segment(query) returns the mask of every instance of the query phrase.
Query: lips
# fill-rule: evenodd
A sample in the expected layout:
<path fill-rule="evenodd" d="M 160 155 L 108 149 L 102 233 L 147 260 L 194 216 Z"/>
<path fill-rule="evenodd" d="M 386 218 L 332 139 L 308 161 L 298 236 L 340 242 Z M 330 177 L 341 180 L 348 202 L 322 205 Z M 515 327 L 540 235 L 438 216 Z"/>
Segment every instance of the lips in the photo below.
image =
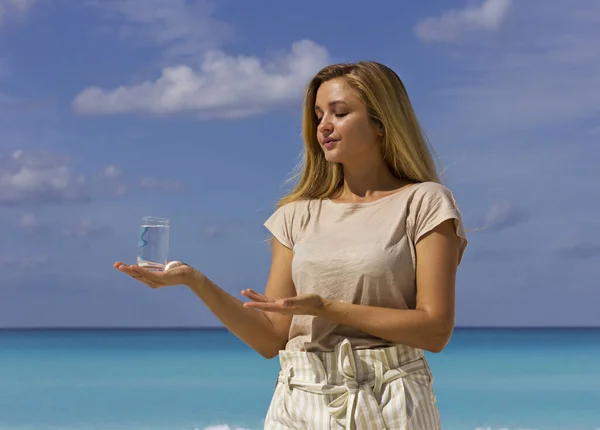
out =
<path fill-rule="evenodd" d="M 327 149 L 332 149 L 335 145 L 337 141 L 337 139 L 333 139 L 327 138 L 329 139 L 324 139 L 323 144 L 323 146 Z"/>

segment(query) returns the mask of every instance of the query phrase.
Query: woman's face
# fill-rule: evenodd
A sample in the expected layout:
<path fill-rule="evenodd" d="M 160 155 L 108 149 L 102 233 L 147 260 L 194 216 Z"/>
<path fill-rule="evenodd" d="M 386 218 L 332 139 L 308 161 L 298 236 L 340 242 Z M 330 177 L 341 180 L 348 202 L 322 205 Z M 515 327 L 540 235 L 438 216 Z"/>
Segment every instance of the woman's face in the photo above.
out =
<path fill-rule="evenodd" d="M 366 106 L 360 98 L 356 96 L 354 91 L 341 77 L 321 84 L 316 94 L 315 109 L 317 120 L 317 138 L 328 161 L 345 164 L 352 163 L 365 157 L 371 158 L 375 155 L 380 157 L 379 140 L 380 133 L 368 116 Z"/>

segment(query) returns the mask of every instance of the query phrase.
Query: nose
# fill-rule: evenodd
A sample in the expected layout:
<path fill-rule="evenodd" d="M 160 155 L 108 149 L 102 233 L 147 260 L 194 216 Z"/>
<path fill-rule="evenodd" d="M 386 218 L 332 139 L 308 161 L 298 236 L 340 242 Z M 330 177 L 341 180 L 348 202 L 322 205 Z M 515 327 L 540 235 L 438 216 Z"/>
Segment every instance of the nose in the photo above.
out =
<path fill-rule="evenodd" d="M 321 120 L 317 127 L 317 131 L 322 134 L 324 135 L 328 135 L 332 133 L 333 129 L 333 127 L 332 123 L 328 120 L 327 116 L 324 116 Z"/>

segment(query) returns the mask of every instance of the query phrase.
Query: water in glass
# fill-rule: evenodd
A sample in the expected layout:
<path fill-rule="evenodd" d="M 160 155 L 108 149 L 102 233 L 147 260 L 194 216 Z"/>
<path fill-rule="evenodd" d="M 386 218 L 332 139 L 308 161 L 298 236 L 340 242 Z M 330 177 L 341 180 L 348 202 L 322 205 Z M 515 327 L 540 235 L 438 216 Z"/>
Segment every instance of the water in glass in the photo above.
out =
<path fill-rule="evenodd" d="M 149 217 L 144 217 L 142 222 L 139 239 L 137 258 L 137 264 L 148 269 L 162 271 L 165 267 L 167 263 L 167 258 L 169 246 L 169 230 L 170 224 L 169 220 L 165 218 Z"/>

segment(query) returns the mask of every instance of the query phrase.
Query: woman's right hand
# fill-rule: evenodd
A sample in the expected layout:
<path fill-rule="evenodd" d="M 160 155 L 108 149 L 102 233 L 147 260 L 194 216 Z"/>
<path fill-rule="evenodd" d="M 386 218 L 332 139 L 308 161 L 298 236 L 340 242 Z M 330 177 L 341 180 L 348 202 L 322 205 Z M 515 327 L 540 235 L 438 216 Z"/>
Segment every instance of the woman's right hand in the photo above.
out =
<path fill-rule="evenodd" d="M 173 261 L 168 263 L 163 271 L 159 271 L 146 269 L 137 265 L 128 265 L 119 261 L 113 265 L 116 269 L 153 288 L 186 284 L 192 279 L 192 277 L 200 273 L 192 267 L 179 261 Z"/>

